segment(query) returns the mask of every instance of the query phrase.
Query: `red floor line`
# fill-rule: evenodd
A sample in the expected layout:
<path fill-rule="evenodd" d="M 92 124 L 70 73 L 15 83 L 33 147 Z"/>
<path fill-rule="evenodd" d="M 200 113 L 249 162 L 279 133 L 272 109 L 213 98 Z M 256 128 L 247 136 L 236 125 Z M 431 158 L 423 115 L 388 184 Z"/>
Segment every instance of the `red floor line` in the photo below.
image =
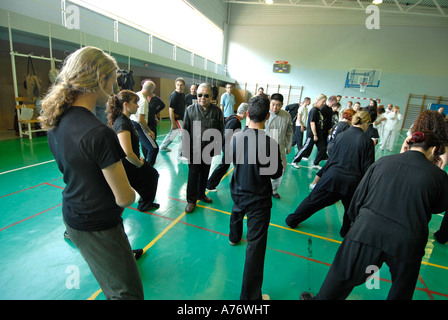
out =
<path fill-rule="evenodd" d="M 0 195 L 0 199 L 3 198 L 10 196 L 26 191 L 39 187 L 45 184 L 46 183 L 43 183 L 24 189 L 8 194 L 1 196 Z"/>
<path fill-rule="evenodd" d="M 58 186 L 47 182 L 43 184 L 54 187 L 59 189 L 63 189 L 62 190 L 66 188 L 59 186 Z"/>
<path fill-rule="evenodd" d="M 14 223 L 1 229 L 0 228 L 0 232 L 5 230 L 11 227 L 21 223 L 25 221 L 29 220 L 42 214 L 52 210 L 60 206 L 62 206 L 62 203 L 58 205 L 51 208 L 45 210 L 41 212 L 24 219 Z"/>
<path fill-rule="evenodd" d="M 307 260 L 324 265 L 331 266 L 331 264 L 321 261 L 303 256 L 279 249 L 276 249 L 269 247 L 266 249 L 286 254 Z M 432 294 L 448 297 L 448 294 L 445 294 L 430 290 L 426 285 L 419 274 L 419 281 L 423 284 L 425 288 L 420 288 L 416 287 L 415 290 L 423 291 L 427 293 L 431 300 L 435 300 Z M 58 205 L 43 211 L 27 218 L 0 229 L 0 232 L 18 224 L 33 218 L 40 215 L 44 213 L 52 210 L 62 205 L 62 203 Z M 220 232 L 188 223 L 187 222 L 179 221 L 179 223 L 197 228 L 206 231 L 221 235 L 228 237 L 228 235 Z M 8 195 L 0 196 L 1 198 L 35 188 L 43 185 L 47 185 L 61 189 L 65 188 L 58 186 L 46 182 L 38 185 L 15 192 Z M 174 219 L 151 212 L 144 212 L 144 213 L 172 221 L 174 221 Z M 186 201 L 180 200 L 175 198 L 167 197 L 170 199 L 175 201 L 182 202 L 186 203 Z M 129 209 L 140 212 L 138 209 L 131 207 L 126 207 Z M 381 281 L 391 282 L 390 280 L 379 278 Z M 58 178 L 50 181 L 56 181 L 62 178 Z M 245 242 L 247 240 L 241 239 Z"/>
<path fill-rule="evenodd" d="M 311 258 L 300 255 L 287 251 L 270 247 L 267 247 L 268 250 L 274 251 L 282 253 L 303 259 L 330 267 L 331 264 Z M 422 291 L 426 292 L 429 296 L 431 300 L 434 300 L 433 294 L 445 297 L 448 297 L 448 294 L 444 294 L 436 291 L 429 290 L 423 280 L 422 278 L 421 281 L 425 288 L 416 287 L 415 290 Z M 228 234 L 223 233 L 213 230 L 195 225 L 187 222 L 179 221 L 179 223 L 186 225 L 206 231 L 228 237 Z M 159 215 L 153 212 L 142 212 L 144 213 L 172 221 L 174 221 L 174 219 L 167 217 Z M 375 277 L 381 281 L 391 283 L 392 281 L 388 279 L 383 278 Z M 132 207 L 127 208 L 132 210 L 140 212 L 140 211 Z M 170 199 L 178 201 L 185 202 L 177 199 L 171 198 Z M 244 239 L 242 239 L 243 242 L 248 242 Z M 419 275 L 419 280 L 421 277 Z"/>
<path fill-rule="evenodd" d="M 17 191 L 16 191 L 12 193 L 1 196 L 0 195 L 0 199 L 3 198 L 14 195 L 15 194 L 30 190 L 43 185 L 48 185 L 60 188 L 60 187 L 50 184 L 50 182 L 56 181 L 62 179 L 62 177 L 60 177 L 37 185 L 27 188 Z"/>
<path fill-rule="evenodd" d="M 435 300 L 431 292 L 424 281 L 421 275 L 419 273 L 418 279 L 420 282 L 424 287 L 425 288 L 421 290 L 425 292 L 428 294 L 430 300 Z"/>

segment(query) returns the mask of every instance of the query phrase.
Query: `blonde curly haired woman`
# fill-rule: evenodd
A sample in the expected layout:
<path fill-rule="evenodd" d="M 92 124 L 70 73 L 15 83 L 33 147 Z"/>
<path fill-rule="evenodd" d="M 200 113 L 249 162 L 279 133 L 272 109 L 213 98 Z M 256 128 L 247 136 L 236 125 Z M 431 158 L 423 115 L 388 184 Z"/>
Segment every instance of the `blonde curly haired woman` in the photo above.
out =
<path fill-rule="evenodd" d="M 123 227 L 122 213 L 125 207 L 133 203 L 135 199 L 135 191 L 131 188 L 121 161 L 125 156 L 114 131 L 99 121 L 92 112 L 96 105 L 105 105 L 112 94 L 118 68 L 115 59 L 100 49 L 93 47 L 84 47 L 71 54 L 66 60 L 54 84 L 43 101 L 40 119 L 42 126 L 48 130 L 48 143 L 60 170 L 63 174 L 66 186 L 63 192 L 63 218 L 69 237 L 79 250 L 93 273 L 107 299 L 143 299 L 143 289 L 139 272 L 134 255 Z"/>

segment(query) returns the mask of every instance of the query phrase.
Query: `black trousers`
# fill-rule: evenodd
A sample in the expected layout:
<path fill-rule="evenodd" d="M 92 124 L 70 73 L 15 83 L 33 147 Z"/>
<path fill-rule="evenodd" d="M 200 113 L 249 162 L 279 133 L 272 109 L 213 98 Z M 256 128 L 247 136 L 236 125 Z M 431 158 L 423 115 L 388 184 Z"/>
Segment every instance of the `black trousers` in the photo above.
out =
<path fill-rule="evenodd" d="M 243 221 L 245 214 L 247 217 L 247 241 L 246 256 L 243 277 L 242 288 L 240 298 L 242 300 L 262 300 L 262 286 L 264 270 L 264 264 L 267 240 L 268 229 L 270 221 L 271 211 L 271 207 L 254 210 L 240 208 L 234 204 L 231 215 L 230 222 L 230 226 L 229 241 L 236 243 L 241 240 L 243 231 Z"/>
<path fill-rule="evenodd" d="M 317 184 L 316 186 L 311 192 L 301 203 L 296 209 L 294 213 L 290 214 L 286 219 L 286 224 L 292 228 L 295 228 L 299 224 L 306 220 L 310 217 L 315 213 L 322 209 L 335 203 L 340 200 L 344 207 L 343 225 L 341 229 L 341 236 L 345 236 L 348 231 L 350 227 L 350 220 L 346 213 L 349 207 L 353 195 L 348 195 L 344 196 L 338 193 L 330 192 L 326 190 L 320 189 Z"/>
<path fill-rule="evenodd" d="M 439 230 L 434 233 L 436 234 L 434 234 L 436 238 L 439 242 L 444 243 L 448 242 L 448 210 L 447 210 L 444 215 L 441 225 Z"/>
<path fill-rule="evenodd" d="M 205 191 L 208 177 L 210 170 L 211 165 L 202 162 L 201 164 L 189 164 L 188 180 L 187 187 L 187 203 L 196 203 L 198 199 L 205 197 Z"/>
<path fill-rule="evenodd" d="M 392 279 L 392 284 L 387 299 L 390 300 L 410 300 L 412 299 L 419 273 L 421 262 L 409 263 L 398 259 L 386 253 L 380 249 L 348 239 L 344 239 L 336 254 L 335 258 L 316 298 L 322 300 L 341 300 L 346 299 L 353 289 L 355 287 L 364 283 L 371 274 L 367 271 L 369 266 L 376 266 L 379 270 L 384 262 L 389 266 Z"/>
<path fill-rule="evenodd" d="M 157 170 L 152 166 L 145 161 L 142 167 L 138 168 L 126 160 L 123 160 L 124 167 L 130 184 L 140 196 L 139 204 L 139 208 L 141 208 L 148 204 L 153 204 L 156 194 L 158 185 L 159 174 Z"/>
<path fill-rule="evenodd" d="M 224 154 L 223 152 L 223 157 L 221 163 L 215 169 L 211 175 L 208 179 L 207 184 L 207 189 L 215 189 L 219 184 L 221 180 L 227 172 L 230 167 L 230 164 L 226 164 L 225 161 Z"/>
<path fill-rule="evenodd" d="M 326 147 L 325 140 L 321 137 L 316 141 L 314 141 L 312 136 L 307 136 L 307 137 L 304 144 L 294 157 L 293 162 L 298 163 L 296 162 L 300 162 L 303 157 L 304 157 L 308 158 L 311 154 L 314 145 L 318 146 L 317 147 L 317 152 L 316 157 L 314 161 L 314 165 L 319 165 L 320 161 L 326 159 Z"/>

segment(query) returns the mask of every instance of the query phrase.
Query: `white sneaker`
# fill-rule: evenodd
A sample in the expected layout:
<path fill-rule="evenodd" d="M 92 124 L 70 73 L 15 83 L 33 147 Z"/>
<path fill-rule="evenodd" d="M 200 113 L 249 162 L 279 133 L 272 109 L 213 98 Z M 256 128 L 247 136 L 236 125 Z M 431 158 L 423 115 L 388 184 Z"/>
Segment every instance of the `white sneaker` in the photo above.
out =
<path fill-rule="evenodd" d="M 310 160 L 308 158 L 304 157 L 302 157 L 302 160 L 306 161 Z"/>
<path fill-rule="evenodd" d="M 316 184 L 315 183 L 311 183 L 309 186 L 310 189 L 314 189 L 314 188 Z"/>
<path fill-rule="evenodd" d="M 318 169 L 318 170 L 322 169 L 322 167 L 318 165 L 314 165 L 310 168 L 314 169 Z"/>
<path fill-rule="evenodd" d="M 183 161 L 188 161 L 188 159 L 187 158 L 182 156 L 178 156 L 178 160 Z"/>
<path fill-rule="evenodd" d="M 298 163 L 292 162 L 291 164 L 294 168 L 299 169 L 300 167 L 300 165 L 296 164 Z"/>

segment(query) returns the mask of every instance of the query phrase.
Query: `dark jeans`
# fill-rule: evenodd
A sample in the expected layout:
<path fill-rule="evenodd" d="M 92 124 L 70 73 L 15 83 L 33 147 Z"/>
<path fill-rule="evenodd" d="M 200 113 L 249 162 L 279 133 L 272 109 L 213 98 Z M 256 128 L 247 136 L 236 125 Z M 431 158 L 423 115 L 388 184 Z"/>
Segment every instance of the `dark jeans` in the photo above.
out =
<path fill-rule="evenodd" d="M 301 131 L 301 126 L 296 126 L 295 129 L 293 136 L 292 146 L 293 146 L 297 145 L 298 150 L 300 150 L 303 146 L 303 138 L 304 132 Z"/>
<path fill-rule="evenodd" d="M 187 189 L 187 202 L 195 204 L 198 199 L 205 197 L 205 191 L 208 177 L 211 165 L 209 164 L 202 163 L 200 164 L 189 164 L 188 180 Z"/>
<path fill-rule="evenodd" d="M 247 242 L 246 255 L 242 287 L 240 298 L 242 300 L 261 300 L 263 295 L 261 291 L 264 271 L 264 264 L 267 240 L 267 236 L 271 213 L 271 209 L 267 208 L 254 210 L 240 208 L 234 204 L 231 215 L 230 222 L 230 226 L 229 241 L 236 243 L 241 240 L 243 231 L 243 220 L 245 215 L 247 215 Z"/>
<path fill-rule="evenodd" d="M 354 288 L 364 283 L 371 274 L 366 271 L 369 266 L 376 266 L 379 270 L 384 262 L 389 266 L 392 280 L 392 285 L 387 298 L 389 300 L 410 300 L 412 299 L 419 273 L 421 261 L 417 261 L 411 264 L 400 260 L 386 253 L 380 249 L 348 239 L 344 239 L 337 252 L 335 258 L 318 294 L 316 295 L 316 299 L 323 300 L 341 300 L 346 299 Z"/>
<path fill-rule="evenodd" d="M 159 152 L 159 147 L 155 139 L 152 138 L 147 132 L 143 131 L 142 127 L 141 126 L 138 122 L 132 121 L 133 125 L 137 132 L 138 133 L 140 142 L 145 159 L 151 166 L 154 166 L 157 156 Z"/>

